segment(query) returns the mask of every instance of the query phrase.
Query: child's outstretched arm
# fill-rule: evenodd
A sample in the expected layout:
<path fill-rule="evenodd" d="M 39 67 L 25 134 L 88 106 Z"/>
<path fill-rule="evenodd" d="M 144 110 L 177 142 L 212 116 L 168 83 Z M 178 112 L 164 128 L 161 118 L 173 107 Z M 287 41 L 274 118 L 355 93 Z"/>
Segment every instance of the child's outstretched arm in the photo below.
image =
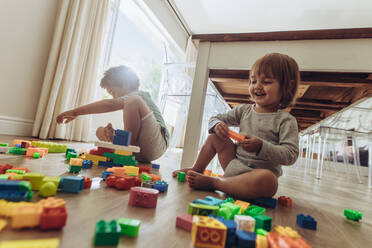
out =
<path fill-rule="evenodd" d="M 112 99 L 108 99 L 102 100 L 85 105 L 79 107 L 72 110 L 67 111 L 60 114 L 56 117 L 56 120 L 58 124 L 65 123 L 67 123 L 75 119 L 77 116 L 82 115 L 93 114 L 111 112 L 118 110 L 123 109 L 123 99 L 121 98 L 116 98 Z"/>

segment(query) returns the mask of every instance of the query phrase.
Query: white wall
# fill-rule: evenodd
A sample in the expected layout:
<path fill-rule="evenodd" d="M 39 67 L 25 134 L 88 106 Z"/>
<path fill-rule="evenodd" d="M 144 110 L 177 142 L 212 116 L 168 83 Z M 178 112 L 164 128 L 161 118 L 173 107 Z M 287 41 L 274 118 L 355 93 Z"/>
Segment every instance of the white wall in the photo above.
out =
<path fill-rule="evenodd" d="M 1 0 L 0 5 L 0 96 L 0 134 L 31 135 L 32 126 L 35 116 L 47 61 L 54 30 L 54 26 L 57 12 L 57 0 Z"/>

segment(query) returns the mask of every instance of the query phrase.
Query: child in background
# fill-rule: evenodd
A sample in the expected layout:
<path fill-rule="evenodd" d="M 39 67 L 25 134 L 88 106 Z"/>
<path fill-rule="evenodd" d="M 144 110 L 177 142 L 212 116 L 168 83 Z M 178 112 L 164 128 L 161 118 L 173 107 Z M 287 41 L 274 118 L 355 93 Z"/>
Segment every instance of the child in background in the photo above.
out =
<path fill-rule="evenodd" d="M 249 199 L 261 197 L 271 197 L 277 192 L 278 184 L 277 178 L 282 174 L 281 165 L 291 165 L 296 161 L 299 152 L 298 145 L 298 129 L 296 119 L 285 110 L 294 100 L 300 79 L 298 66 L 295 60 L 287 55 L 274 53 L 266 55 L 255 62 L 250 73 L 249 91 L 253 104 L 242 104 L 224 114 L 220 114 L 210 119 L 209 124 L 209 130 L 210 134 L 202 148 L 193 167 L 174 171 L 173 176 L 182 171 L 188 173 L 188 183 L 191 188 L 209 190 L 218 190 L 224 192 L 240 199 Z M 206 176 L 202 173 L 216 154 L 225 173 L 223 178 Z M 228 137 L 229 126 L 239 126 L 241 134 L 245 136 L 244 140 L 234 144 Z"/>
<path fill-rule="evenodd" d="M 111 68 L 105 72 L 100 84 L 102 88 L 106 89 L 109 94 L 113 96 L 113 99 L 106 99 L 82 106 L 75 109 L 64 112 L 57 116 L 57 124 L 70 122 L 80 115 L 103 113 L 115 111 L 123 109 L 123 113 L 124 129 L 132 133 L 131 140 L 131 145 L 140 146 L 140 152 L 134 154 L 137 161 L 149 162 L 156 159 L 163 155 L 168 146 L 169 140 L 169 134 L 162 116 L 158 108 L 152 100 L 149 93 L 139 90 L 139 78 L 133 70 L 125 66 L 120 66 Z M 114 130 L 111 123 L 108 123 L 106 127 L 99 127 L 96 132 L 98 139 L 104 141 L 113 142 Z"/>

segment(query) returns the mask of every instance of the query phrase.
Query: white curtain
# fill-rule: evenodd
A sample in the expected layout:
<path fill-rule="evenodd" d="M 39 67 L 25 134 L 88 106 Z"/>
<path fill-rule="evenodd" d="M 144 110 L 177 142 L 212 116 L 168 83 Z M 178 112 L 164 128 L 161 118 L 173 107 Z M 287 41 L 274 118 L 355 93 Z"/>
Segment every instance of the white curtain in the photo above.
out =
<path fill-rule="evenodd" d="M 64 111 L 92 102 L 94 98 L 97 85 L 97 79 L 99 63 L 110 9 L 110 0 L 60 0 L 54 35 L 48 61 L 32 134 L 34 136 L 42 139 L 51 138 L 60 138 L 81 141 L 87 141 L 90 129 L 90 116 L 80 116 L 68 125 L 57 125 L 55 119 L 58 114 Z"/>

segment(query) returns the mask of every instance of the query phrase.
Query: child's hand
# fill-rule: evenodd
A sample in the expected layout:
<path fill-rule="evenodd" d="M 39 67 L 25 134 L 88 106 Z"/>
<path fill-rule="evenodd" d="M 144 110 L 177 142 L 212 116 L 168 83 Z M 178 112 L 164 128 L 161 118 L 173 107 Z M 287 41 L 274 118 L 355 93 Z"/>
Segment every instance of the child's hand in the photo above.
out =
<path fill-rule="evenodd" d="M 58 124 L 65 123 L 65 124 L 68 123 L 76 118 L 78 116 L 73 112 L 75 111 L 69 110 L 71 111 L 67 111 L 62 113 L 56 117 L 56 120 Z"/>
<path fill-rule="evenodd" d="M 104 133 L 106 141 L 112 142 L 114 137 L 115 130 L 113 128 L 111 123 L 108 123 L 106 127 L 104 129 Z"/>
<path fill-rule="evenodd" d="M 227 139 L 228 131 L 229 131 L 228 127 L 225 122 L 221 122 L 215 125 L 214 130 L 217 136 L 222 139 Z"/>
<path fill-rule="evenodd" d="M 251 152 L 255 152 L 256 154 L 261 150 L 262 144 L 262 140 L 260 140 L 260 139 L 248 136 L 246 136 L 244 140 L 240 142 L 238 142 L 238 145 L 244 148 L 246 151 Z"/>

